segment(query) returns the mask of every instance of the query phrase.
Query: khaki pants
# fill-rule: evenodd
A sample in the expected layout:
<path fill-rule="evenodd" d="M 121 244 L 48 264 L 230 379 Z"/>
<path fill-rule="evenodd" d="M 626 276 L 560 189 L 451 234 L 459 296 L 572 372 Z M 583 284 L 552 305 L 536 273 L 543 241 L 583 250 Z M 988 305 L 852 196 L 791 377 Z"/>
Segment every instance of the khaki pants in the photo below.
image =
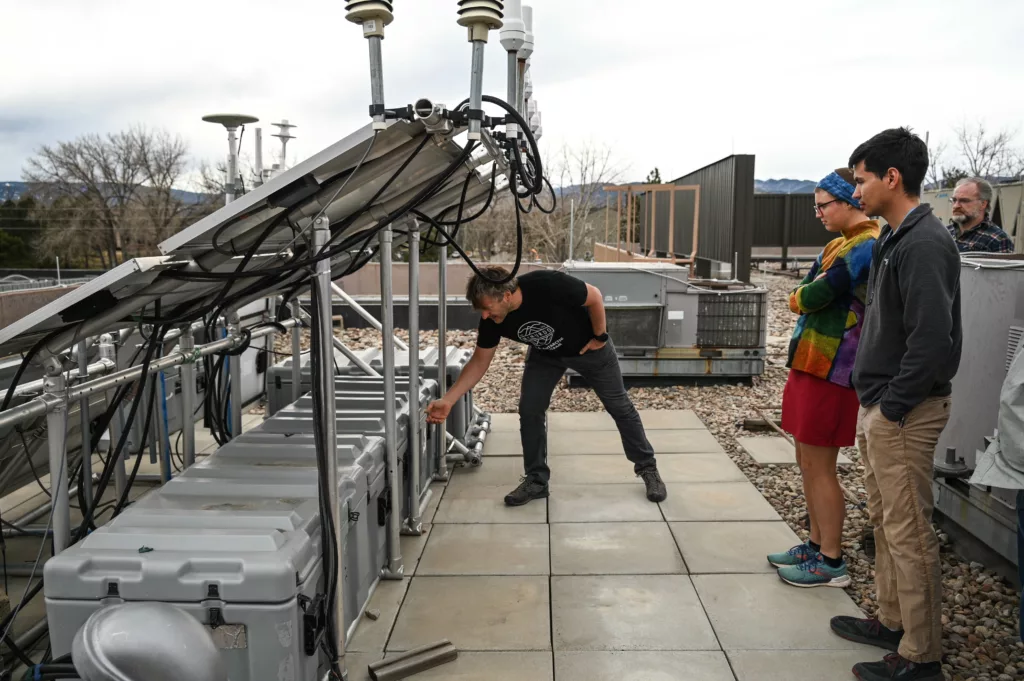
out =
<path fill-rule="evenodd" d="M 877 405 L 861 409 L 858 418 L 858 444 L 865 469 L 865 485 L 868 497 L 868 509 L 876 543 L 875 578 L 880 622 L 889 629 L 905 631 L 898 653 L 908 660 L 920 663 L 938 661 L 942 659 L 941 626 L 942 585 L 938 540 L 931 526 L 933 506 L 932 472 L 935 447 L 949 417 L 951 398 L 928 398 L 909 413 L 901 426 L 886 419 Z"/>

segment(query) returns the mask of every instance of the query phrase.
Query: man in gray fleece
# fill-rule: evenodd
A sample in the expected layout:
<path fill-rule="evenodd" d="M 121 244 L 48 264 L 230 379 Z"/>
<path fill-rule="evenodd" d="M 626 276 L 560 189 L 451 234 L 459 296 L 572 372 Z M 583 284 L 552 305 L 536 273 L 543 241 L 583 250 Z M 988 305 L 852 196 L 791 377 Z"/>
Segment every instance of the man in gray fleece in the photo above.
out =
<path fill-rule="evenodd" d="M 930 523 L 934 499 L 931 486 L 934 450 L 950 415 L 951 383 L 959 364 L 962 345 L 959 283 L 960 257 L 952 237 L 928 205 L 920 202 L 920 189 L 929 163 L 926 144 L 906 128 L 885 130 L 858 147 L 849 160 L 857 188 L 854 196 L 868 215 L 883 217 L 887 222 L 875 244 L 868 285 L 863 328 L 852 380 L 862 406 L 859 416 L 858 443 L 865 471 L 868 508 L 876 543 L 875 577 L 878 603 L 877 619 L 832 618 L 832 630 L 844 638 L 896 651 L 882 661 L 855 665 L 853 672 L 860 680 L 942 681 L 942 588 L 938 541 Z"/>

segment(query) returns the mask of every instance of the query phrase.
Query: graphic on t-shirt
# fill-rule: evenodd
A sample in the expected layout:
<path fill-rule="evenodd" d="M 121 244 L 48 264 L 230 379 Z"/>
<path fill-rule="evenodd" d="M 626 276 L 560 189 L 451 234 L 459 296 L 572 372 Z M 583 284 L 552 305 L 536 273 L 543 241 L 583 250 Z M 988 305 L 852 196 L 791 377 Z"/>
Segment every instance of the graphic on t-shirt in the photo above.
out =
<path fill-rule="evenodd" d="M 554 330 L 551 326 L 539 321 L 530 321 L 520 326 L 517 332 L 519 339 L 523 342 L 532 345 L 540 350 L 554 350 L 561 346 L 563 338 L 553 342 Z"/>

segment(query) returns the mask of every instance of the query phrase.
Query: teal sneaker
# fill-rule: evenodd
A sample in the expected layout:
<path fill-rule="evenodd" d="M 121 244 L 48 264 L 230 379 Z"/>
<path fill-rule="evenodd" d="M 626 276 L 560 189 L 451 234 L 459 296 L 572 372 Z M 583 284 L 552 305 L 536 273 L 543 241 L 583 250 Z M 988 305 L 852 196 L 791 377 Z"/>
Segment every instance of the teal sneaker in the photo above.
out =
<path fill-rule="evenodd" d="M 825 586 L 842 588 L 848 586 L 852 581 L 848 573 L 847 566 L 845 561 L 837 568 L 832 568 L 825 563 L 823 556 L 819 553 L 797 566 L 788 566 L 779 568 L 778 575 L 786 583 L 794 586 L 807 588 L 821 586 Z"/>
<path fill-rule="evenodd" d="M 789 566 L 796 566 L 812 558 L 815 554 L 807 543 L 803 543 L 793 547 L 786 552 L 770 554 L 767 557 L 768 562 L 775 567 L 779 568 Z"/>

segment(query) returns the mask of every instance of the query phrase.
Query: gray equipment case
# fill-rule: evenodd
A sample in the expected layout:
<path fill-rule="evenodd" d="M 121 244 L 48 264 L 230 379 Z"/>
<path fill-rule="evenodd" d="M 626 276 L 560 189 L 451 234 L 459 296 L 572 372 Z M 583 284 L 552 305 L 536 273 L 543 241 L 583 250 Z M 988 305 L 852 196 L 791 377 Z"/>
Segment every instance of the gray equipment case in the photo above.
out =
<path fill-rule="evenodd" d="M 293 402 L 292 393 L 292 358 L 288 357 L 268 370 L 267 413 L 273 415 Z M 447 423 L 448 432 L 464 443 L 469 430 L 474 423 L 472 391 L 469 391 L 452 410 Z M 447 388 L 451 387 L 472 355 L 472 351 L 449 346 L 446 350 Z M 438 380 L 438 350 L 435 346 L 420 350 L 421 375 L 429 379 Z M 340 373 L 352 378 L 369 378 L 345 356 L 336 350 L 335 360 Z M 383 372 L 383 352 L 379 347 L 355 352 L 358 357 L 379 372 Z M 311 391 L 308 351 L 300 355 L 301 386 L 300 393 L 304 395 Z M 396 375 L 409 376 L 409 355 L 407 351 L 395 350 Z"/>
<path fill-rule="evenodd" d="M 143 497 L 117 518 L 46 563 L 44 593 L 54 655 L 69 653 L 74 635 L 92 613 L 105 605 L 136 601 L 158 601 L 175 605 L 209 627 L 233 681 L 319 678 L 325 668 L 307 612 L 323 589 L 315 459 L 309 465 L 261 466 L 259 454 L 244 463 L 214 454 L 209 460 Z M 340 469 L 339 500 L 345 510 L 339 536 L 346 554 L 341 587 L 346 597 L 346 630 L 364 606 L 360 583 L 359 546 L 367 547 L 366 471 L 354 466 Z M 284 451 L 271 457 L 282 462 Z"/>

